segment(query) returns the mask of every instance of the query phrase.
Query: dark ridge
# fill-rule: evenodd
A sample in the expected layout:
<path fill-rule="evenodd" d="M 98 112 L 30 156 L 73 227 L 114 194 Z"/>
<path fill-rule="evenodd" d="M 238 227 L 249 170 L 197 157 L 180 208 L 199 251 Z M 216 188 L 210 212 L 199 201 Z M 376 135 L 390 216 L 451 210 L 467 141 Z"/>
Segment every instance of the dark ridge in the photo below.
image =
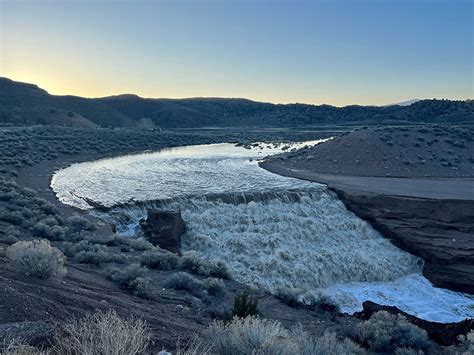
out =
<path fill-rule="evenodd" d="M 267 126 L 280 127 L 338 124 L 343 125 L 370 125 L 436 123 L 474 123 L 474 100 L 456 101 L 443 99 L 421 100 L 407 106 L 394 105 L 388 106 L 364 106 L 352 105 L 338 108 L 328 105 L 314 105 L 297 103 L 291 104 L 276 104 L 260 102 L 239 98 L 201 98 L 167 99 L 142 98 L 133 94 L 126 94 L 93 99 L 73 96 L 60 96 L 52 95 L 32 84 L 16 82 L 6 78 L 0 78 L 0 123 L 31 125 L 35 124 L 84 125 L 92 124 L 104 127 L 142 127 L 151 128 L 155 126 L 167 128 Z"/>

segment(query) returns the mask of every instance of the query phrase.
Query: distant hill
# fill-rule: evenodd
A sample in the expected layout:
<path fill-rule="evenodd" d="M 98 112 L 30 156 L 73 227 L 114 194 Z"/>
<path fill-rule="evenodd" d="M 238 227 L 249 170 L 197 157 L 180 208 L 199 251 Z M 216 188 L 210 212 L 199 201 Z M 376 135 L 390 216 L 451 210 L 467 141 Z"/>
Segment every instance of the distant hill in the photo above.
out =
<path fill-rule="evenodd" d="M 410 99 L 412 100 L 408 100 L 392 104 L 386 105 L 384 106 L 392 106 L 396 105 L 401 106 L 408 106 L 414 103 L 421 101 L 420 99 Z"/>
<path fill-rule="evenodd" d="M 329 124 L 384 124 L 391 123 L 448 122 L 453 123 L 474 122 L 474 101 L 420 100 L 407 106 L 393 105 L 380 107 L 374 106 L 361 106 L 353 105 L 340 108 L 328 105 L 290 104 L 272 104 L 237 98 L 150 99 L 128 94 L 92 99 L 73 96 L 60 96 L 52 95 L 32 84 L 16 82 L 6 78 L 0 78 L 0 122 L 8 122 L 14 124 L 35 124 L 96 125 L 106 127 L 138 127 L 144 122 L 167 128 L 216 126 L 221 127 L 244 126 L 291 126 Z"/>
<path fill-rule="evenodd" d="M 136 121 L 121 113 L 99 102 L 85 98 L 73 96 L 61 96 L 51 95 L 44 90 L 32 84 L 16 82 L 6 78 L 0 78 L 0 122 L 6 122 L 16 124 L 48 124 L 82 126 L 93 126 L 97 125 L 106 127 L 109 126 L 119 127 L 124 126 L 136 126 Z"/>

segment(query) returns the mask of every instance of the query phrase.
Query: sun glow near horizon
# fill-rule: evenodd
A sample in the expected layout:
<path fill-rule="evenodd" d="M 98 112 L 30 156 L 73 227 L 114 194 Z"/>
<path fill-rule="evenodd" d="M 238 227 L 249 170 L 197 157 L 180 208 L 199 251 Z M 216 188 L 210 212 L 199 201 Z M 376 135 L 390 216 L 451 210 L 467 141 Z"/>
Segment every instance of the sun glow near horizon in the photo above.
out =
<path fill-rule="evenodd" d="M 247 1 L 223 2 L 208 0 L 199 4 L 184 0 L 173 2 L 90 1 L 86 2 L 22 1 L 1 0 L 1 75 L 14 80 L 33 83 L 53 94 L 98 97 L 128 93 L 157 98 L 210 97 L 236 97 L 275 103 L 304 103 L 343 106 L 352 104 L 381 105 L 417 98 L 469 99 L 473 97 L 472 38 L 472 3 L 468 1 L 401 1 L 394 3 L 367 0 L 355 1 L 323 1 L 271 2 L 263 0 L 252 3 Z"/>

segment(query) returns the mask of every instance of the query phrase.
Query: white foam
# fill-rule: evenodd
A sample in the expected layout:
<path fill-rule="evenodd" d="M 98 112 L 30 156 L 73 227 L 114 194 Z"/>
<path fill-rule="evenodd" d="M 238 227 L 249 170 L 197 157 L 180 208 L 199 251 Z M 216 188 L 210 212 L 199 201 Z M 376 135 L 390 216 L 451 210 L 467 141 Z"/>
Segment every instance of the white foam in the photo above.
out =
<path fill-rule="evenodd" d="M 360 283 L 340 284 L 331 286 L 324 291 L 329 296 L 339 304 L 342 311 L 351 314 L 362 310 L 362 303 L 367 300 L 383 305 L 395 306 L 408 313 L 422 319 L 435 322 L 447 323 L 452 322 L 458 322 L 468 318 L 474 318 L 474 296 L 455 292 L 448 290 L 434 287 L 426 278 L 419 274 L 413 274 L 398 279 L 391 282 L 381 282 Z"/>
<path fill-rule="evenodd" d="M 256 285 L 272 292 L 284 287 L 305 288 L 325 287 L 336 283 L 356 281 L 386 281 L 421 270 L 420 259 L 398 249 L 374 230 L 365 222 L 346 210 L 343 204 L 325 191 L 318 194 L 301 194 L 301 202 L 283 202 L 278 199 L 237 205 L 205 200 L 192 200 L 182 211 L 183 217 L 187 224 L 187 231 L 182 240 L 182 247 L 184 251 L 194 250 L 202 258 L 216 262 L 222 260 L 230 267 L 236 279 L 244 283 Z"/>
<path fill-rule="evenodd" d="M 276 175 L 259 168 L 253 159 L 279 151 L 274 149 L 248 150 L 227 144 L 187 147 L 149 154 L 144 154 L 77 164 L 56 173 L 51 184 L 60 201 L 86 210 L 91 207 L 79 196 L 88 198 L 107 206 L 124 203 L 132 199 L 136 201 L 175 200 L 169 203 L 181 207 L 188 230 L 183 237 L 183 251 L 193 251 L 203 258 L 214 261 L 224 261 L 230 268 L 236 280 L 274 292 L 281 288 L 300 288 L 310 293 L 323 291 L 336 301 L 345 312 L 352 313 L 361 309 L 363 300 L 371 300 L 381 304 L 394 305 L 409 313 L 430 321 L 451 322 L 474 316 L 472 296 L 433 287 L 420 273 L 421 267 L 420 259 L 398 249 L 363 221 L 345 209 L 344 205 L 321 185 Z M 146 217 L 146 207 L 158 206 L 151 202 L 116 208 L 101 217 L 118 225 L 120 231 L 127 235 L 133 234 L 140 218 Z M 270 194 L 263 199 L 228 202 L 224 199 L 215 199 L 190 197 L 208 194 L 248 194 L 253 197 L 262 192 Z M 290 198 L 289 189 L 298 189 L 298 199 Z"/>

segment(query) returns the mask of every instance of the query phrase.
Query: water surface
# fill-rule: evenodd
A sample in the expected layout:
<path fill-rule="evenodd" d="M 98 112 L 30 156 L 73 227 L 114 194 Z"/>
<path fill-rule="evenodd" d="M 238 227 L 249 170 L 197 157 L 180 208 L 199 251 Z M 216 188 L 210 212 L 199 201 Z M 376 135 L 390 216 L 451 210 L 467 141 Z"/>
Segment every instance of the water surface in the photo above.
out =
<path fill-rule="evenodd" d="M 276 293 L 283 288 L 299 289 L 301 301 L 309 300 L 314 295 L 323 293 L 334 299 L 346 313 L 362 310 L 362 301 L 371 300 L 380 304 L 394 305 L 411 314 L 427 320 L 446 322 L 458 321 L 468 317 L 474 317 L 474 297 L 434 287 L 421 274 L 421 259 L 395 247 L 368 224 L 347 210 L 342 203 L 322 185 L 277 175 L 260 168 L 256 161 L 267 155 L 282 152 L 282 147 L 265 144 L 248 149 L 230 144 L 209 145 L 174 148 L 155 153 L 140 154 L 77 164 L 59 171 L 54 176 L 51 184 L 61 202 L 85 209 L 116 225 L 123 236 L 132 237 L 137 231 L 138 221 L 146 216 L 148 208 L 180 208 L 188 229 L 182 239 L 182 250 L 214 262 L 222 261 L 230 268 L 233 278 L 240 282 Z M 108 212 L 95 211 L 87 202 L 88 198 L 110 208 Z"/>

